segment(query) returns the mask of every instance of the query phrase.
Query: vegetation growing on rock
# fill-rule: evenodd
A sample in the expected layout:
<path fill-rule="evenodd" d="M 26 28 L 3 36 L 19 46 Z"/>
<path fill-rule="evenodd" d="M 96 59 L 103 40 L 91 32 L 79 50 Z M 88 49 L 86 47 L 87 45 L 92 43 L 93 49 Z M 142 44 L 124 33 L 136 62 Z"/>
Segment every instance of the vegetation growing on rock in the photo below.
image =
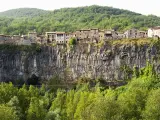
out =
<path fill-rule="evenodd" d="M 71 38 L 68 42 L 69 45 L 72 46 L 76 45 L 76 39 L 75 38 Z"/>
<path fill-rule="evenodd" d="M 41 51 L 40 45 L 37 44 L 33 45 L 29 46 L 31 45 L 19 45 L 5 44 L 0 44 L 0 50 L 3 51 L 8 51 L 12 52 L 17 51 L 33 52 L 40 52 L 40 49 Z"/>

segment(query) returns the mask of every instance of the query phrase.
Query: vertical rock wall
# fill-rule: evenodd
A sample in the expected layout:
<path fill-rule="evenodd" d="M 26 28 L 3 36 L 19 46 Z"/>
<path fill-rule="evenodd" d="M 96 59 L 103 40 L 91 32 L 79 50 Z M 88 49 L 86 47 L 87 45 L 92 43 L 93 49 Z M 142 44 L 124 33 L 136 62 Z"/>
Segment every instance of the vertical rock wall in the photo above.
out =
<path fill-rule="evenodd" d="M 123 45 L 109 46 L 105 45 L 98 48 L 93 45 L 89 44 L 81 44 L 69 50 L 64 46 L 58 45 L 60 46 L 53 47 L 45 46 L 41 47 L 41 51 L 39 52 L 15 51 L 6 51 L 0 50 L 0 81 L 5 81 L 26 80 L 34 74 L 42 79 L 49 79 L 55 75 L 59 75 L 63 76 L 65 71 L 66 72 L 75 79 L 82 76 L 92 77 L 90 78 L 102 77 L 108 81 L 119 80 L 123 80 L 125 77 L 124 65 L 125 67 L 126 65 L 128 70 L 133 68 L 133 65 L 140 69 L 146 65 L 146 61 L 150 61 L 151 63 L 155 65 L 155 69 L 159 72 L 160 66 L 159 68 L 158 50 L 153 46 L 151 47 L 147 45 L 138 46 L 136 45 Z"/>

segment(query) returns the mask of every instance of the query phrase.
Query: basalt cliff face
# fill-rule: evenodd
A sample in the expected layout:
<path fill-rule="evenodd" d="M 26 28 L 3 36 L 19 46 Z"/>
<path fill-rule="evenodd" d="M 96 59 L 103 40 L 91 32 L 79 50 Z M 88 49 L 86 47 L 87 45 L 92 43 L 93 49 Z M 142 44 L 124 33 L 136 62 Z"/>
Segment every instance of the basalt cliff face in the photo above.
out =
<path fill-rule="evenodd" d="M 79 77 L 84 76 L 94 78 L 99 77 L 103 77 L 107 81 L 121 80 L 125 79 L 127 71 L 128 73 L 135 65 L 138 69 L 146 66 L 146 61 L 150 61 L 150 62 L 155 65 L 156 72 L 160 71 L 158 51 L 155 46 L 150 46 L 146 44 L 139 46 L 134 44 L 118 45 L 113 45 L 111 46 L 106 44 L 100 47 L 95 46 L 90 44 L 83 44 L 72 47 L 74 48 L 68 49 L 66 46 L 58 45 L 54 47 L 48 46 L 41 46 L 41 50 L 37 52 L 18 51 L 2 50 L 0 52 L 0 81 L 14 81 L 20 79 L 26 80 L 33 75 L 35 75 L 43 80 L 44 79 L 51 79 L 54 75 L 58 75 L 63 76 L 65 73 L 71 76 L 74 80 Z M 127 74 L 129 78 L 132 74 Z"/>

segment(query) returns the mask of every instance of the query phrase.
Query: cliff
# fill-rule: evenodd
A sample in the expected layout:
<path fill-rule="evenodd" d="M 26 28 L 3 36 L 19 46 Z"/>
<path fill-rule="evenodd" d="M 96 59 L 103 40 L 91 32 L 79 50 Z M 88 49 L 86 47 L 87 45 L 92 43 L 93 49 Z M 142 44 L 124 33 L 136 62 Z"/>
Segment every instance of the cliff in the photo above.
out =
<path fill-rule="evenodd" d="M 146 60 L 155 65 L 156 72 L 159 72 L 160 70 L 158 55 L 159 53 L 158 47 L 154 45 L 150 45 L 146 42 L 139 45 L 135 42 L 131 42 L 126 44 L 122 44 L 122 42 L 118 43 L 108 44 L 106 41 L 103 45 L 96 44 L 82 43 L 70 48 L 65 45 L 58 45 L 53 47 L 51 46 L 42 46 L 37 50 L 27 49 L 29 48 L 23 49 L 13 49 L 2 47 L 0 47 L 0 81 L 8 81 L 25 80 L 29 79 L 33 74 L 43 80 L 49 79 L 53 77 L 54 75 L 65 76 L 66 74 L 72 78 L 71 80 L 75 80 L 80 77 L 84 76 L 93 78 L 100 77 L 104 78 L 106 81 L 110 81 L 121 80 L 127 79 L 132 76 L 132 70 L 134 66 L 138 69 L 146 66 Z"/>

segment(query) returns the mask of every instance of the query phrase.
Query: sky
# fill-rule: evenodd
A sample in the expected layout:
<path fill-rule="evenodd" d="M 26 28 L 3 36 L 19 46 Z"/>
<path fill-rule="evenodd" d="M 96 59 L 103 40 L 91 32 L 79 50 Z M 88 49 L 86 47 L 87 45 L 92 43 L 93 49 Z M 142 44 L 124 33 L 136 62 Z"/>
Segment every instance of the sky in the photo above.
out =
<path fill-rule="evenodd" d="M 154 14 L 155 15 L 160 16 L 160 10 L 159 3 L 160 5 L 160 0 L 2 0 L 0 6 L 0 12 L 5 11 L 11 9 L 28 7 L 26 8 L 38 8 L 48 10 L 52 10 L 67 7 L 71 7 L 86 6 L 95 5 L 108 6 L 118 8 L 125 9 L 139 13 L 146 15 L 150 14 Z"/>

